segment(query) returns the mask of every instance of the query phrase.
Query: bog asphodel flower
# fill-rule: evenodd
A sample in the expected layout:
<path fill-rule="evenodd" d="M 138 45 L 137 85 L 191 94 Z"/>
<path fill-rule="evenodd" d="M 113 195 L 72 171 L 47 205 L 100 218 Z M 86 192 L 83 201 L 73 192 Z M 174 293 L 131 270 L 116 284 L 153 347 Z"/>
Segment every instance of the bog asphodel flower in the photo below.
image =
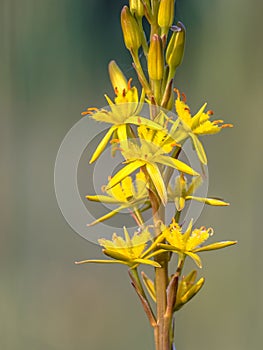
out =
<path fill-rule="evenodd" d="M 203 245 L 213 233 L 213 229 L 209 228 L 207 229 L 203 226 L 198 229 L 192 229 L 193 221 L 192 219 L 185 232 L 182 232 L 182 229 L 180 225 L 174 221 L 172 223 L 165 231 L 165 235 L 166 241 L 170 244 L 159 244 L 160 248 L 168 251 L 172 251 L 184 257 L 186 255 L 192 258 L 198 267 L 201 268 L 202 264 L 200 257 L 197 253 L 204 251 L 216 250 L 233 245 L 237 243 L 236 241 L 223 241 L 214 243 L 204 246 Z"/>
<path fill-rule="evenodd" d="M 141 170 L 136 175 L 134 182 L 130 176 L 125 177 L 122 181 L 113 187 L 109 189 L 104 189 L 107 195 L 89 195 L 85 197 L 91 201 L 94 201 L 118 205 L 118 207 L 110 212 L 91 223 L 89 226 L 96 224 L 112 217 L 123 210 L 127 208 L 134 213 L 139 223 L 142 224 L 139 210 L 139 206 L 143 205 L 148 203 L 148 198 L 147 181 L 145 175 Z"/>
<path fill-rule="evenodd" d="M 164 206 L 167 202 L 167 193 L 163 178 L 158 165 L 162 165 L 171 167 L 185 173 L 195 176 L 199 174 L 189 166 L 183 162 L 168 155 L 167 154 L 178 144 L 164 131 L 158 131 L 150 129 L 142 125 L 138 129 L 138 133 L 139 139 L 131 139 L 126 142 L 120 144 L 120 148 L 125 160 L 126 165 L 116 174 L 113 177 L 109 182 L 107 187 L 110 188 L 114 186 L 139 168 L 144 168 L 152 182 Z"/>
<path fill-rule="evenodd" d="M 124 229 L 124 238 L 114 233 L 111 240 L 104 239 L 99 239 L 98 241 L 101 246 L 104 247 L 103 252 L 106 255 L 110 257 L 115 260 L 85 260 L 77 262 L 75 264 L 92 263 L 118 263 L 122 264 L 127 265 L 131 268 L 136 268 L 139 264 L 143 264 L 150 265 L 156 267 L 160 267 L 160 264 L 150 259 L 155 253 L 150 254 L 151 249 L 147 248 L 149 242 L 151 242 L 152 238 L 148 228 L 146 228 L 141 232 L 136 231 L 131 238 L 125 226 Z"/>
<path fill-rule="evenodd" d="M 198 136 L 215 134 L 219 132 L 224 128 L 233 127 L 233 124 L 223 124 L 223 120 L 217 120 L 211 121 L 210 117 L 214 113 L 210 110 L 205 112 L 206 106 L 207 108 L 207 103 L 204 104 L 194 116 L 191 115 L 190 108 L 186 103 L 185 95 L 183 95 L 183 100 L 181 99 L 181 95 L 178 89 L 175 89 L 177 96 L 175 103 L 176 112 L 181 122 L 183 129 L 174 136 L 179 143 L 189 135 L 191 138 L 194 147 L 200 160 L 203 164 L 207 164 L 207 158 L 202 144 L 198 137 Z"/>
<path fill-rule="evenodd" d="M 218 198 L 208 197 L 204 197 L 194 196 L 193 194 L 202 183 L 202 176 L 194 177 L 191 182 L 192 183 L 187 183 L 187 179 L 182 172 L 180 175 L 175 178 L 174 188 L 169 183 L 168 187 L 168 201 L 174 201 L 177 211 L 182 211 L 185 206 L 185 202 L 189 200 L 193 200 L 199 202 L 209 205 L 216 206 L 227 206 L 230 204 Z"/>
<path fill-rule="evenodd" d="M 126 140 L 128 138 L 129 124 L 139 125 L 143 124 L 155 129 L 162 129 L 162 126 L 146 118 L 139 116 L 145 97 L 144 89 L 142 91 L 140 99 L 137 88 L 131 85 L 131 78 L 128 82 L 115 62 L 110 62 L 109 67 L 109 73 L 116 97 L 115 96 L 114 103 L 106 94 L 105 97 L 111 110 L 93 108 L 89 108 L 81 115 L 90 115 L 91 118 L 97 121 L 113 124 L 107 132 L 97 147 L 89 162 L 92 163 L 99 157 L 106 147 L 111 138 L 117 139 L 121 142 Z"/>

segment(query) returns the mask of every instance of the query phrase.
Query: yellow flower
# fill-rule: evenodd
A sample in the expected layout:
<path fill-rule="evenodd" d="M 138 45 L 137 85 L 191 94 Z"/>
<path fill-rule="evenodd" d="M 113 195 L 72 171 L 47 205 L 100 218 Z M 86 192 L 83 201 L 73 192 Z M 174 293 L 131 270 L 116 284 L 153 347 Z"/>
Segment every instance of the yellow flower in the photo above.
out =
<path fill-rule="evenodd" d="M 138 129 L 139 142 L 135 139 L 131 139 L 126 142 L 120 144 L 121 151 L 126 160 L 125 162 L 127 165 L 118 172 L 109 182 L 107 188 L 111 188 L 121 181 L 126 177 L 139 168 L 144 167 L 156 190 L 164 206 L 167 202 L 167 192 L 158 164 L 174 168 L 182 172 L 192 175 L 199 175 L 191 167 L 179 160 L 166 155 L 168 153 L 178 144 L 164 131 L 160 131 L 152 130 L 142 125 Z"/>
<path fill-rule="evenodd" d="M 184 132 L 180 131 L 177 135 L 174 136 L 179 143 L 189 135 L 191 137 L 193 145 L 196 150 L 198 156 L 200 160 L 203 164 L 207 164 L 207 158 L 202 144 L 198 138 L 199 135 L 215 134 L 219 132 L 224 128 L 234 126 L 231 124 L 222 124 L 223 120 L 210 121 L 210 116 L 214 113 L 211 111 L 204 112 L 207 105 L 207 103 L 204 104 L 197 113 L 192 117 L 189 106 L 186 103 L 186 99 L 183 94 L 183 100 L 181 100 L 181 95 L 178 89 L 175 89 L 177 96 L 175 103 L 176 112 L 182 124 L 183 130 Z"/>
<path fill-rule="evenodd" d="M 139 125 L 141 124 L 146 125 L 154 129 L 162 129 L 162 126 L 146 118 L 138 116 L 139 112 L 140 112 L 145 98 L 145 94 L 143 90 L 139 101 L 138 91 L 137 88 L 131 86 L 132 78 L 128 82 L 116 63 L 110 62 L 109 67 L 110 78 L 116 95 L 114 102 L 105 94 L 105 97 L 111 110 L 93 108 L 89 108 L 81 115 L 90 115 L 91 118 L 97 121 L 113 124 L 107 132 L 97 147 L 89 162 L 92 163 L 99 157 L 112 137 L 121 141 L 127 140 L 130 129 L 129 124 Z"/>
<path fill-rule="evenodd" d="M 181 211 L 185 206 L 185 202 L 188 200 L 194 200 L 206 204 L 216 206 L 227 206 L 230 204 L 220 199 L 211 197 L 207 198 L 194 196 L 193 195 L 197 188 L 201 185 L 202 181 L 202 176 L 194 177 L 190 184 L 187 184 L 187 180 L 184 175 L 185 174 L 181 174 L 175 178 L 175 184 L 173 188 L 169 183 L 168 188 L 168 201 L 174 201 L 177 211 Z"/>
<path fill-rule="evenodd" d="M 186 276 L 182 276 L 182 277 L 178 285 L 177 293 L 176 298 L 176 302 L 174 306 L 174 311 L 178 311 L 180 309 L 196 295 L 200 290 L 204 284 L 205 281 L 204 278 L 200 278 L 196 283 L 197 272 L 198 271 L 194 270 L 191 272 Z M 153 301 L 156 302 L 156 294 L 155 285 L 153 281 L 143 272 L 142 273 L 143 281 L 146 288 Z"/>
<path fill-rule="evenodd" d="M 118 207 L 100 218 L 88 225 L 90 226 L 96 224 L 110 218 L 118 213 L 125 208 L 129 208 L 133 212 L 134 212 L 140 224 L 143 224 L 140 221 L 140 213 L 138 207 L 146 203 L 148 199 L 147 182 L 144 174 L 141 170 L 136 174 L 136 178 L 133 184 L 132 177 L 128 176 L 115 186 L 109 189 L 105 189 L 106 195 L 89 195 L 85 197 L 91 201 L 94 201 L 106 203 L 119 205 Z"/>
<path fill-rule="evenodd" d="M 230 246 L 237 243 L 236 241 L 225 241 L 213 243 L 205 246 L 201 246 L 213 233 L 213 229 L 211 228 L 206 229 L 205 227 L 200 227 L 202 228 L 192 230 L 192 220 L 190 223 L 186 231 L 183 233 L 181 228 L 178 223 L 174 222 L 166 229 L 165 234 L 166 241 L 170 244 L 157 244 L 162 249 L 175 252 L 182 256 L 188 255 L 193 259 L 197 266 L 201 268 L 202 266 L 201 260 L 197 253 L 199 252 L 219 249 Z"/>
<path fill-rule="evenodd" d="M 146 254 L 150 251 L 148 248 L 146 253 L 147 243 L 153 239 L 152 238 L 150 233 L 146 227 L 142 232 L 135 232 L 131 239 L 126 228 L 124 226 L 124 234 L 125 238 L 123 238 L 114 233 L 111 240 L 101 239 L 98 240 L 99 244 L 104 247 L 103 252 L 106 255 L 114 259 L 115 260 L 86 260 L 78 262 L 76 264 L 91 263 L 118 263 L 127 265 L 133 268 L 137 267 L 139 264 L 143 264 L 150 265 L 156 267 L 160 267 L 159 263 L 149 259 L 156 254 Z"/>

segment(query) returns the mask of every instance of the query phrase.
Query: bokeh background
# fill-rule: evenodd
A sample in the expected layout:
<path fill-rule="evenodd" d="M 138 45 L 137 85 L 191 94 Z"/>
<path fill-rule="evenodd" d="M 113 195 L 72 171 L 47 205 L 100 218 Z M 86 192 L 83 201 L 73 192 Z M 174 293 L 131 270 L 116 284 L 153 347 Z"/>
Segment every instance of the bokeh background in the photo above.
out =
<path fill-rule="evenodd" d="M 26 349 L 49 350 L 153 349 L 152 333 L 138 300 L 130 285 L 125 268 L 116 266 L 74 266 L 74 260 L 101 256 L 99 248 L 74 233 L 64 220 L 57 205 L 53 185 L 53 172 L 56 153 L 65 134 L 80 118 L 80 113 L 86 106 L 101 106 L 105 104 L 103 94 L 111 91 L 107 73 L 107 63 L 114 57 L 128 76 L 132 71 L 130 58 L 124 47 L 120 30 L 119 14 L 125 0 L 0 0 L 0 31 L 1 49 L 0 53 L 1 143 L 1 173 L 0 300 L 0 350 L 22 350 Z M 205 287 L 199 295 L 178 314 L 176 322 L 177 349 L 228 349 L 235 350 L 260 349 L 262 344 L 263 314 L 262 249 L 263 239 L 261 224 L 262 206 L 262 132 L 263 128 L 262 67 L 263 58 L 262 23 L 263 3 L 258 1 L 234 0 L 177 0 L 177 18 L 187 26 L 187 44 L 183 66 L 178 71 L 176 85 L 186 93 L 193 109 L 207 100 L 217 116 L 235 124 L 235 128 L 204 140 L 208 152 L 210 177 L 209 194 L 221 196 L 232 203 L 227 209 L 206 208 L 199 223 L 215 227 L 216 239 L 238 239 L 239 245 L 224 251 L 203 255 L 205 268 L 200 272 L 207 278 Z"/>

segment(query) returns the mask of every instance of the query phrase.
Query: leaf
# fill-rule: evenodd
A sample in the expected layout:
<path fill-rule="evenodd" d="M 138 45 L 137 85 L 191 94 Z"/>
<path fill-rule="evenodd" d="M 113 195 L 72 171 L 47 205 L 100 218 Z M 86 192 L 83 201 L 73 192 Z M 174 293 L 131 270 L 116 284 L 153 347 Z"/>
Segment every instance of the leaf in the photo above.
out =
<path fill-rule="evenodd" d="M 186 173 L 195 176 L 199 175 L 198 173 L 189 166 L 183 162 L 177 159 L 172 158 L 172 157 L 162 155 L 158 155 L 160 156 L 156 157 L 155 161 L 164 165 L 172 167 L 184 173 Z"/>

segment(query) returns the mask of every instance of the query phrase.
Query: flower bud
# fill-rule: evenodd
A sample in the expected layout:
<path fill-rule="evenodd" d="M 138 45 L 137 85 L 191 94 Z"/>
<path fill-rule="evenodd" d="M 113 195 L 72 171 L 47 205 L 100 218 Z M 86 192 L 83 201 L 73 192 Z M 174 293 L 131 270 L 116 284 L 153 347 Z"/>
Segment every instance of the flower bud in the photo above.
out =
<path fill-rule="evenodd" d="M 121 23 L 123 34 L 125 45 L 126 46 L 128 50 L 132 50 L 137 51 L 141 45 L 142 42 L 141 37 L 141 33 L 137 22 L 135 18 L 131 13 L 128 7 L 124 6 L 121 13 Z"/>
<path fill-rule="evenodd" d="M 172 25 L 174 18 L 174 10 L 175 0 L 161 0 L 160 2 L 158 14 L 158 25 L 162 28 L 168 29 Z"/>
<path fill-rule="evenodd" d="M 151 39 L 148 56 L 148 70 L 149 76 L 151 80 L 160 80 L 163 78 L 164 72 L 164 62 L 162 44 L 161 38 L 156 34 L 154 34 Z"/>
<path fill-rule="evenodd" d="M 128 89 L 127 88 L 128 83 L 126 78 L 119 67 L 113 59 L 109 64 L 108 67 L 109 74 L 112 86 L 115 91 L 116 89 L 121 92 L 124 90 Z"/>
<path fill-rule="evenodd" d="M 143 17 L 144 15 L 144 6 L 141 0 L 129 0 L 129 4 L 130 10 L 133 15 L 135 14 L 139 17 Z"/>
<path fill-rule="evenodd" d="M 175 28 L 168 45 L 166 53 L 166 61 L 169 66 L 169 68 L 173 70 L 177 68 L 181 63 L 183 58 L 185 42 L 185 29 L 184 25 L 180 22 L 179 21 L 175 27 Z"/>

